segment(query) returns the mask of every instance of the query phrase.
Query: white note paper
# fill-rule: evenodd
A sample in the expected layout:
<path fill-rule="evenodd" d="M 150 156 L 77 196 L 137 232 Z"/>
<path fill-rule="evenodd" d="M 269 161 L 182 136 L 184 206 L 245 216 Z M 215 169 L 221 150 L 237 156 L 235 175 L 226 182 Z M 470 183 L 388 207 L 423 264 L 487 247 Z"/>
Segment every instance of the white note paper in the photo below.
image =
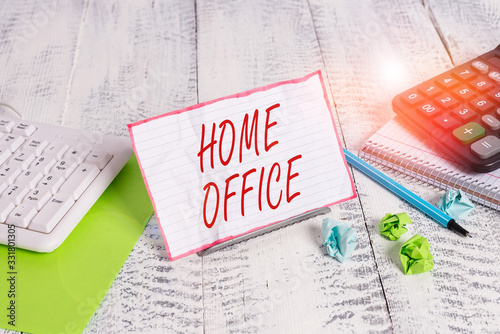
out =
<path fill-rule="evenodd" d="M 129 125 L 133 146 L 166 243 L 169 258 L 173 260 L 204 249 L 216 244 L 317 208 L 327 206 L 356 197 L 355 192 L 334 124 L 320 71 L 303 78 L 282 82 L 186 108 Z"/>

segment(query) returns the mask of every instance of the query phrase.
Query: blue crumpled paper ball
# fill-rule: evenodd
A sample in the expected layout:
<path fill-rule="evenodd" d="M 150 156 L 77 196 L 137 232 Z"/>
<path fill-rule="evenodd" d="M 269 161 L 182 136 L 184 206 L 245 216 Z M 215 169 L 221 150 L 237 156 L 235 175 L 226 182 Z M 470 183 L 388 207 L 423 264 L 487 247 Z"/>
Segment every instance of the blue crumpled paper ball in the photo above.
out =
<path fill-rule="evenodd" d="M 335 258 L 342 263 L 348 261 L 357 244 L 357 236 L 355 232 L 348 223 L 341 223 L 330 218 L 324 218 L 322 225 L 322 231 L 323 243 L 326 248 L 329 255 Z"/>
<path fill-rule="evenodd" d="M 442 211 L 451 217 L 458 220 L 464 218 L 474 209 L 474 205 L 462 190 L 448 189 L 437 204 L 437 207 Z"/>

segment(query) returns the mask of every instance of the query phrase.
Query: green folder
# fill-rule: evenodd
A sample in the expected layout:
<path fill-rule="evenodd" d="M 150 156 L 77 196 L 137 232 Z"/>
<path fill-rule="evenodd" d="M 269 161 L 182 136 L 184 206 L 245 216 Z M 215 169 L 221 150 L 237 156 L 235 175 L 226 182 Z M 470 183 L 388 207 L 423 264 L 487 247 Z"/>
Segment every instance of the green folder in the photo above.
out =
<path fill-rule="evenodd" d="M 141 234 L 153 211 L 135 156 L 133 156 L 103 194 L 61 246 L 52 253 L 37 253 L 16 248 L 15 271 L 15 298 L 9 298 L 10 284 L 7 263 L 7 246 L 0 245 L 0 290 L 0 328 L 33 333 L 81 333 L 99 305 Z M 11 300 L 15 301 L 15 326 L 10 325 L 10 310 Z"/>

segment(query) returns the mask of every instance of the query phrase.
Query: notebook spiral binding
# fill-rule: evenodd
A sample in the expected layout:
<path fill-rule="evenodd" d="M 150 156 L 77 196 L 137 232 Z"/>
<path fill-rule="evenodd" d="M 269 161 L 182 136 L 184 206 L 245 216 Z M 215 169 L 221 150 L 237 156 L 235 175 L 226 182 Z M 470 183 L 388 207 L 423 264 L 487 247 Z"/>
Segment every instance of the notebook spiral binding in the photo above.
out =
<path fill-rule="evenodd" d="M 423 182 L 434 187 L 445 190 L 452 189 L 460 189 L 467 193 L 473 201 L 496 210 L 500 210 L 500 189 L 497 187 L 473 177 L 469 174 L 454 170 L 434 164 L 406 153 L 391 148 L 387 146 L 381 145 L 369 140 L 365 144 L 359 152 L 358 156 L 364 160 L 381 167 L 404 175 L 412 179 Z"/>

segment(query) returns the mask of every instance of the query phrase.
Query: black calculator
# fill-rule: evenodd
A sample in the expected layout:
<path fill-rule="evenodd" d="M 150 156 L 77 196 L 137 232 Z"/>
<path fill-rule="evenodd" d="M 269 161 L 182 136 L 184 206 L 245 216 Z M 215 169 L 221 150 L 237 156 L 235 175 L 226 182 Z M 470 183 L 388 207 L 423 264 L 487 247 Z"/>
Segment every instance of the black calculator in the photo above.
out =
<path fill-rule="evenodd" d="M 500 44 L 495 49 L 424 82 L 396 96 L 392 102 L 393 110 L 404 119 L 409 126 L 418 130 L 422 135 L 431 140 L 454 160 L 478 172 L 487 172 L 500 168 Z"/>

